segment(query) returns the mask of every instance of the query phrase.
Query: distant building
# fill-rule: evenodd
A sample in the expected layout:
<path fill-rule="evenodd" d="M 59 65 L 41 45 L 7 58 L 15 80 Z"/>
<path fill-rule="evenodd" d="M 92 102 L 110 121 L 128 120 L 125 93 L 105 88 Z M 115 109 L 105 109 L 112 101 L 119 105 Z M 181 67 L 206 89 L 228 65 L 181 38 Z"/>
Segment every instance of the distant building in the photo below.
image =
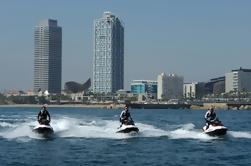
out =
<path fill-rule="evenodd" d="M 158 75 L 157 81 L 158 87 L 157 94 L 157 98 L 158 100 L 162 100 L 167 99 L 168 94 L 168 90 L 167 77 L 165 73 L 160 73 L 162 74 Z"/>
<path fill-rule="evenodd" d="M 227 93 L 232 91 L 233 92 L 251 92 L 251 69 L 245 69 L 239 68 L 241 69 L 233 70 L 230 72 L 225 74 L 226 81 L 225 82 L 225 88 L 226 86 L 225 92 Z"/>
<path fill-rule="evenodd" d="M 143 95 L 148 99 L 157 99 L 157 81 L 147 80 L 133 80 L 131 84 L 131 93 L 134 94 L 139 95 Z"/>
<path fill-rule="evenodd" d="M 184 83 L 183 88 L 183 94 L 184 98 L 191 99 L 195 99 L 202 98 L 205 94 L 205 83 L 201 82 L 195 82 L 193 83 Z"/>
<path fill-rule="evenodd" d="M 93 93 L 114 93 L 118 90 L 124 88 L 124 26 L 120 19 L 114 15 L 110 12 L 104 12 L 102 18 L 96 19 L 94 22 L 94 45 L 93 68 Z"/>
<path fill-rule="evenodd" d="M 167 76 L 164 75 L 166 74 L 161 74 L 158 78 L 158 84 L 161 86 L 158 89 L 159 94 L 158 95 L 158 99 L 166 99 L 164 100 L 173 99 L 181 99 L 183 96 L 183 88 L 184 78 L 175 74 L 170 74 Z"/>
<path fill-rule="evenodd" d="M 219 77 L 211 79 L 210 78 L 210 82 L 214 85 L 212 85 L 213 89 L 212 93 L 216 95 L 219 94 L 224 93 L 225 91 L 225 76 L 221 77 Z"/>
<path fill-rule="evenodd" d="M 60 94 L 61 92 L 62 65 L 62 28 L 58 26 L 56 20 L 49 19 L 44 21 L 40 22 L 40 24 L 35 27 L 34 38 L 34 43 L 35 49 L 34 53 L 35 57 L 34 64 L 34 92 L 38 94 L 38 91 L 44 91 L 48 90 L 50 94 L 51 93 L 55 93 Z"/>
<path fill-rule="evenodd" d="M 84 93 L 88 91 L 88 90 L 91 86 L 91 82 L 90 77 L 86 82 L 82 84 L 72 81 L 66 82 L 64 88 L 65 92 L 68 93 L 80 93 L 84 92 Z"/>

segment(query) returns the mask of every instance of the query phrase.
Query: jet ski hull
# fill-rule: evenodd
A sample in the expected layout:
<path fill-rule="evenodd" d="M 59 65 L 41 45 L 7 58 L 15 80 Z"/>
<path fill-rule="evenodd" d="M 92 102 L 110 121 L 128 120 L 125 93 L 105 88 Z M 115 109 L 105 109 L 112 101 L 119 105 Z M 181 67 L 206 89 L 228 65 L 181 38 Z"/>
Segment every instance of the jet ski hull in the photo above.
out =
<path fill-rule="evenodd" d="M 53 128 L 49 125 L 44 125 L 40 124 L 36 126 L 33 128 L 33 130 L 34 132 L 39 134 L 45 137 L 49 137 L 50 136 L 54 133 Z"/>
<path fill-rule="evenodd" d="M 211 136 L 221 136 L 226 134 L 227 132 L 227 128 L 224 126 L 212 126 L 211 124 L 207 130 L 205 125 L 203 128 L 204 133 L 205 133 Z"/>
<path fill-rule="evenodd" d="M 122 125 L 117 132 L 118 133 L 126 133 L 135 132 L 139 132 L 139 129 L 134 125 Z"/>

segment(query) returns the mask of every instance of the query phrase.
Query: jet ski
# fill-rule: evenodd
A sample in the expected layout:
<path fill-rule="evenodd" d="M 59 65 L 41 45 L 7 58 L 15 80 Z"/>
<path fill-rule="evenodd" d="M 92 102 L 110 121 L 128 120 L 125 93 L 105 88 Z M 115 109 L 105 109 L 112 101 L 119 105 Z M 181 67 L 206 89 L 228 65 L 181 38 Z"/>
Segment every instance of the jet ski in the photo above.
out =
<path fill-rule="evenodd" d="M 40 124 L 36 125 L 33 129 L 34 132 L 39 134 L 43 136 L 44 137 L 49 137 L 54 133 L 53 129 L 50 125 L 49 123 L 45 124 Z"/>
<path fill-rule="evenodd" d="M 208 128 L 206 127 L 208 126 L 204 126 L 203 129 L 204 133 L 205 133 L 211 136 L 221 136 L 226 134 L 227 130 L 227 129 L 218 119 L 216 120 L 210 124 Z"/>
<path fill-rule="evenodd" d="M 117 133 L 124 133 L 137 132 L 135 133 L 139 132 L 139 131 L 138 127 L 136 127 L 133 121 L 127 121 L 123 123 L 118 129 Z"/>

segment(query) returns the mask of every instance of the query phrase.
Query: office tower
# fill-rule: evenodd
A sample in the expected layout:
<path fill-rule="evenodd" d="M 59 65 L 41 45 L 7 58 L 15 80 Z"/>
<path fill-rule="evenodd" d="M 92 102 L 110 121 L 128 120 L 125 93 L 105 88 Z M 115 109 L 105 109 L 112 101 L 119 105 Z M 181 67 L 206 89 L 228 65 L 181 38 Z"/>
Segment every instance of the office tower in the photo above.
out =
<path fill-rule="evenodd" d="M 124 89 L 124 28 L 123 24 L 119 18 L 114 15 L 110 12 L 104 12 L 102 17 L 94 21 L 94 45 L 93 68 L 93 93 L 113 93 L 120 89 Z"/>
<path fill-rule="evenodd" d="M 35 27 L 34 38 L 34 43 L 35 49 L 34 53 L 35 57 L 34 64 L 34 91 L 35 93 L 39 91 L 44 91 L 48 90 L 49 93 L 57 93 L 57 94 L 61 93 L 61 88 L 62 66 L 62 28 L 58 26 L 56 20 L 49 19 L 41 22 Z"/>
<path fill-rule="evenodd" d="M 225 74 L 225 91 L 226 93 L 231 92 L 251 92 L 251 69 L 245 69 L 239 68 L 241 69 L 233 70 L 230 72 Z"/>

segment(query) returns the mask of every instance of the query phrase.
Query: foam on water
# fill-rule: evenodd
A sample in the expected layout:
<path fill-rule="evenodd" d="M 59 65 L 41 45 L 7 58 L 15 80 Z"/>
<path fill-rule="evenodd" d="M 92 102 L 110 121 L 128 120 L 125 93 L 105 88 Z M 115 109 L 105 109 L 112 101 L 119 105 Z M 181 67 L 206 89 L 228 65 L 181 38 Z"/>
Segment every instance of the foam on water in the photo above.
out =
<path fill-rule="evenodd" d="M 34 124 L 36 123 L 32 122 L 24 122 L 26 123 L 21 123 L 13 125 L 12 124 L 8 124 L 6 129 L 0 131 L 0 137 L 6 138 L 8 139 L 25 138 L 32 138 L 41 139 L 41 137 L 33 132 L 32 130 L 32 126 L 36 126 Z"/>
<path fill-rule="evenodd" d="M 51 126 L 53 127 L 56 137 L 71 138 L 96 138 L 117 139 L 121 139 L 135 137 L 166 137 L 170 139 L 194 139 L 205 140 L 218 139 L 218 137 L 212 137 L 207 135 L 203 133 L 201 129 L 196 129 L 194 124 L 190 123 L 186 124 L 182 124 L 174 126 L 170 126 L 164 129 L 158 128 L 152 125 L 148 124 L 140 123 L 136 123 L 136 125 L 139 129 L 139 134 L 130 134 L 116 133 L 117 129 L 119 125 L 119 122 L 114 120 L 110 120 L 96 119 L 91 121 L 89 120 L 73 118 L 65 117 L 58 117 L 57 119 L 53 119 Z M 42 137 L 32 131 L 33 127 L 38 123 L 32 119 L 28 118 L 29 122 L 17 122 L 13 123 L 5 122 L 0 122 L 0 137 L 11 139 L 27 138 L 30 139 L 40 139 Z M 251 139 L 251 132 L 243 132 L 229 131 L 228 135 L 234 138 L 244 138 Z"/>
<path fill-rule="evenodd" d="M 251 132 L 245 131 L 228 131 L 228 135 L 233 137 L 236 138 L 242 138 L 251 139 Z"/>
<path fill-rule="evenodd" d="M 217 139 L 217 137 L 211 137 L 206 134 L 203 133 L 202 130 L 198 129 L 195 129 L 195 125 L 191 123 L 187 123 L 189 124 L 180 125 L 182 126 L 177 129 L 169 132 L 168 136 L 172 139 L 195 139 L 206 140 Z"/>
<path fill-rule="evenodd" d="M 17 127 L 15 126 L 17 125 L 6 122 L 0 122 L 0 128 L 3 127 L 1 128 L 10 127 Z"/>

